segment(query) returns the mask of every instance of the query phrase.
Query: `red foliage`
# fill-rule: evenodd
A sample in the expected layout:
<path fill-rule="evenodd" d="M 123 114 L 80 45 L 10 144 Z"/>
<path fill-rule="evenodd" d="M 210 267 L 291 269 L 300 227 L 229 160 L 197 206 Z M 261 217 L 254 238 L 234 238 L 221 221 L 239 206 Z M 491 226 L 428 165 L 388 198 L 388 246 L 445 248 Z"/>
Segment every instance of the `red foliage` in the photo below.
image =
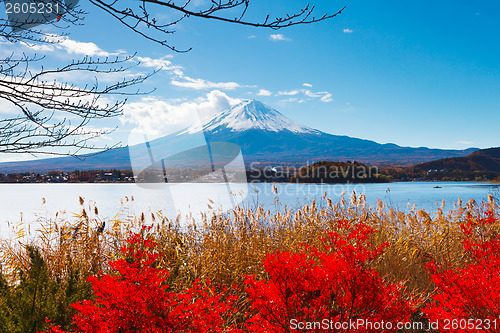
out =
<path fill-rule="evenodd" d="M 437 287 L 437 293 L 424 311 L 431 321 L 439 320 L 441 327 L 445 325 L 449 326 L 448 332 L 469 332 L 473 330 L 496 332 L 500 331 L 500 237 L 487 231 L 489 225 L 497 221 L 492 212 L 488 212 L 482 217 L 469 219 L 467 223 L 461 225 L 464 236 L 464 248 L 472 257 L 474 261 L 465 267 L 453 269 L 437 265 L 433 262 L 428 266 L 433 280 Z"/>
<path fill-rule="evenodd" d="M 119 274 L 115 275 L 104 275 L 100 277 L 92 277 L 88 279 L 92 284 L 95 300 L 91 301 L 87 300 L 72 305 L 78 312 L 73 319 L 78 332 L 94 333 L 117 332 L 129 333 L 144 332 L 223 332 L 227 327 L 225 320 L 226 315 L 231 315 L 233 311 L 232 305 L 234 301 L 234 297 L 226 297 L 223 302 L 223 294 L 216 293 L 208 286 L 204 287 L 200 285 L 202 281 L 196 281 L 193 286 L 180 293 L 171 291 L 166 283 L 166 279 L 169 275 L 168 271 L 155 267 L 158 256 L 151 251 L 155 244 L 135 234 L 128 241 L 131 247 L 121 249 L 127 258 L 110 262 L 111 267 Z M 50 332 L 61 332 L 58 328 L 52 327 Z"/>
<path fill-rule="evenodd" d="M 303 331 L 352 331 L 352 329 L 336 329 L 336 324 L 349 324 L 356 321 L 356 331 L 365 332 L 397 332 L 396 322 L 406 322 L 415 309 L 415 303 L 403 298 L 401 285 L 386 283 L 369 265 L 380 255 L 387 244 L 377 247 L 370 244 L 369 238 L 375 231 L 362 222 L 351 227 L 346 221 L 338 221 L 339 232 L 328 232 L 326 238 L 322 238 L 320 248 L 304 245 L 300 252 L 279 252 L 266 255 L 263 264 L 270 280 L 258 281 L 252 276 L 247 276 L 246 287 L 253 314 L 240 314 L 240 318 L 252 317 L 244 324 L 247 332 L 287 332 L 296 329 Z M 240 331 L 226 322 L 236 311 L 234 305 L 236 297 L 214 292 L 209 285 L 202 287 L 200 281 L 196 281 L 193 286 L 181 292 L 173 292 L 167 284 L 168 272 L 155 266 L 159 256 L 153 253 L 155 243 L 134 234 L 128 241 L 130 247 L 121 249 L 126 258 L 109 263 L 116 274 L 90 278 L 96 300 L 87 300 L 73 305 L 78 312 L 74 319 L 76 331 L 89 333 L 124 332 L 235 332 Z M 329 323 L 328 329 L 300 329 L 300 323 L 324 321 Z M 382 329 L 369 327 L 369 323 L 385 323 Z M 51 327 L 49 332 L 64 333 L 59 327 Z"/>
<path fill-rule="evenodd" d="M 347 237 L 335 232 L 328 232 L 328 239 L 322 239 L 322 250 L 304 245 L 304 249 L 297 253 L 287 252 L 280 252 L 266 255 L 263 265 L 269 276 L 269 281 L 259 281 L 250 276 L 247 280 L 247 291 L 252 301 L 252 308 L 257 314 L 247 322 L 247 327 L 250 331 L 267 332 L 288 332 L 295 328 L 300 328 L 299 323 L 314 322 L 328 323 L 328 330 L 311 328 L 305 331 L 342 331 L 335 328 L 335 323 L 339 324 L 361 320 L 377 323 L 386 322 L 385 332 L 396 332 L 397 321 L 407 321 L 414 310 L 415 303 L 403 299 L 401 292 L 402 286 L 384 282 L 377 272 L 367 266 L 382 252 L 385 246 L 373 247 L 368 240 L 374 230 L 365 224 L 361 223 L 351 227 L 343 221 L 339 222 L 341 231 L 347 232 Z M 366 332 L 381 330 L 362 326 L 355 331 Z M 388 321 L 393 328 L 389 329 Z"/>
<path fill-rule="evenodd" d="M 49 329 L 48 329 L 47 333 L 69 333 L 67 332 L 62 330 L 60 326 L 60 325 L 55 326 L 52 324 L 51 324 Z M 50 324 L 51 320 L 50 320 L 47 318 L 45 318 L 45 322 L 46 324 Z M 43 332 L 36 332 L 39 333 L 45 333 Z"/>

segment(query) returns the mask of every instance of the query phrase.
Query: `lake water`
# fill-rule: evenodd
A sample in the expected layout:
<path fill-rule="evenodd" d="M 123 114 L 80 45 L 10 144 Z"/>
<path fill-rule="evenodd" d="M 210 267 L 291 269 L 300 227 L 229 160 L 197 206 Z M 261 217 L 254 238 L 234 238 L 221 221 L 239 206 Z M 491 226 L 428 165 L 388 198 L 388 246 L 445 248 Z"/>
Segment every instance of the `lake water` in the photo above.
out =
<path fill-rule="evenodd" d="M 123 216 L 134 214 L 138 217 L 143 211 L 147 217 L 153 212 L 161 211 L 163 215 L 172 218 L 178 214 L 185 215 L 191 213 L 196 215 L 200 212 L 218 208 L 224 210 L 238 204 L 251 207 L 261 204 L 267 209 L 276 209 L 285 205 L 292 208 L 322 197 L 325 192 L 335 201 L 339 201 L 341 195 L 345 190 L 347 202 L 353 190 L 358 194 L 365 193 L 368 205 L 376 205 L 378 197 L 387 205 L 399 210 L 409 210 L 408 205 L 416 204 L 417 209 L 425 209 L 434 213 L 444 199 L 449 209 L 459 197 L 465 202 L 472 198 L 478 202 L 485 201 L 488 194 L 498 195 L 499 186 L 488 183 L 458 182 L 402 182 L 398 183 L 374 184 L 289 184 L 281 183 L 275 184 L 279 194 L 273 194 L 272 184 L 194 184 L 142 186 L 135 184 L 68 184 L 0 184 L 0 235 L 5 235 L 9 225 L 22 221 L 36 224 L 37 219 L 54 218 L 57 212 L 59 218 L 74 218 L 74 214 L 81 213 L 83 206 L 88 211 L 94 211 L 94 206 L 98 207 L 98 216 L 104 219 L 112 218 L 119 214 Z M 86 200 L 82 207 L 79 202 L 80 195 Z M 276 205 L 276 197 L 281 204 Z"/>

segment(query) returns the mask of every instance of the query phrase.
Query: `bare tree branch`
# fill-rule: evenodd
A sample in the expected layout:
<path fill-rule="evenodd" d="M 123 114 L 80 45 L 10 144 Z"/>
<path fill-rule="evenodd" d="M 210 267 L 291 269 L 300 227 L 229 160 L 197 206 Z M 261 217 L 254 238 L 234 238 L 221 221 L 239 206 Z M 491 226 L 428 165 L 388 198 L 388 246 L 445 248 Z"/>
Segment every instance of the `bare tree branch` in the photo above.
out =
<path fill-rule="evenodd" d="M 137 1 L 137 8 L 125 7 L 119 8 L 119 0 L 114 0 L 107 2 L 103 0 L 90 0 L 91 3 L 104 10 L 130 29 L 151 41 L 161 44 L 176 52 L 186 52 L 192 49 L 180 50 L 176 48 L 166 40 L 154 36 L 154 32 L 159 33 L 159 36 L 168 35 L 175 33 L 171 28 L 183 20 L 190 17 L 196 17 L 206 19 L 210 19 L 230 23 L 263 28 L 279 29 L 302 24 L 310 24 L 330 19 L 342 13 L 344 7 L 332 14 L 325 13 L 318 17 L 313 16 L 315 8 L 308 3 L 302 9 L 295 13 L 277 17 L 270 20 L 268 15 L 261 22 L 256 22 L 245 19 L 250 4 L 250 0 L 236 0 L 212 1 L 210 5 L 203 9 L 195 10 L 189 9 L 190 0 L 184 2 L 180 2 L 172 0 L 163 1 L 159 0 L 143 0 Z M 166 8 L 173 12 L 179 13 L 179 18 L 165 22 L 161 22 L 151 15 L 147 5 L 151 5 L 158 9 Z M 230 17 L 223 14 L 239 10 L 239 13 L 235 16 Z"/>
<path fill-rule="evenodd" d="M 101 87 L 97 79 L 92 85 L 79 86 L 50 80 L 50 75 L 66 73 L 90 73 L 107 74 L 124 72 L 131 68 L 128 64 L 133 57 L 94 59 L 87 57 L 58 68 L 47 70 L 42 68 L 33 74 L 29 71 L 30 63 L 42 60 L 42 58 L 24 56 L 19 58 L 12 56 L 0 60 L 0 100 L 9 103 L 20 111 L 17 116 L 0 120 L 0 153 L 40 153 L 62 155 L 75 155 L 80 152 L 101 151 L 118 146 L 107 147 L 90 145 L 89 141 L 101 135 L 108 134 L 111 130 L 94 130 L 88 127 L 90 120 L 115 117 L 121 115 L 126 99 L 114 101 L 110 97 L 143 94 L 138 90 L 130 92 L 127 88 L 142 83 L 155 72 L 110 84 Z M 67 151 L 61 151 L 61 148 L 71 148 Z"/>

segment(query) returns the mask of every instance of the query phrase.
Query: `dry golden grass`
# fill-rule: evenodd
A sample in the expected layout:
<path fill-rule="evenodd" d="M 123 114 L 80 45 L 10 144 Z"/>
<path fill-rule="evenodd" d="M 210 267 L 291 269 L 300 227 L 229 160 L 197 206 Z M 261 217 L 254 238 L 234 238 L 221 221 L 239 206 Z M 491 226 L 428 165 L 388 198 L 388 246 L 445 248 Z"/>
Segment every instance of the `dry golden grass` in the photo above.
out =
<path fill-rule="evenodd" d="M 83 198 L 79 197 L 82 208 L 80 214 L 74 214 L 74 218 L 70 221 L 59 218 L 57 213 L 54 219 L 48 219 L 40 216 L 35 223 L 40 227 L 33 231 L 30 223 L 19 223 L 13 227 L 9 237 L 0 239 L 0 261 L 3 267 L 3 274 L 11 281 L 16 281 L 20 271 L 25 271 L 29 268 L 30 262 L 26 248 L 29 245 L 37 246 L 45 261 L 52 277 L 58 281 L 64 281 L 70 271 L 78 271 L 85 276 L 97 274 L 101 271 L 109 270 L 107 262 L 115 257 L 118 248 L 124 244 L 125 237 L 124 228 L 125 222 L 117 219 L 104 221 L 99 218 L 97 207 L 90 204 L 85 208 Z M 110 226 L 105 228 L 105 223 Z"/>

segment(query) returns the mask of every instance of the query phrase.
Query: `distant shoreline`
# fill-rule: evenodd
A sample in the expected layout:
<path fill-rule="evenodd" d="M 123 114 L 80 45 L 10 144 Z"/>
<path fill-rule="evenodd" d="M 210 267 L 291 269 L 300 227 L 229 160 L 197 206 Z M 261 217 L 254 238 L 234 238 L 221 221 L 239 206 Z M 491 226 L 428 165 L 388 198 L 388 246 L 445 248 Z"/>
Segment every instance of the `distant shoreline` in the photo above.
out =
<path fill-rule="evenodd" d="M 278 184 L 313 185 L 351 185 L 382 184 L 405 183 L 420 183 L 418 184 L 427 183 L 473 183 L 500 186 L 500 182 L 496 181 L 485 181 L 463 180 L 444 181 L 438 180 L 413 180 L 409 181 L 393 180 L 395 181 L 381 182 L 349 182 L 329 183 L 307 182 L 282 182 L 278 181 L 272 182 L 247 182 L 246 184 L 263 184 L 267 183 L 271 184 L 274 183 Z M 52 184 L 57 185 L 72 184 L 70 185 L 79 184 L 162 184 L 160 183 L 144 183 L 146 182 L 139 183 L 127 181 L 100 181 L 98 182 L 0 182 L 0 186 L 3 184 L 11 185 L 16 184 L 20 185 L 27 184 Z M 170 184 L 222 184 L 219 182 L 186 182 L 182 183 L 176 182 L 171 182 Z M 244 182 L 229 182 L 236 184 L 245 184 Z M 164 183 L 169 185 L 168 181 Z"/>

